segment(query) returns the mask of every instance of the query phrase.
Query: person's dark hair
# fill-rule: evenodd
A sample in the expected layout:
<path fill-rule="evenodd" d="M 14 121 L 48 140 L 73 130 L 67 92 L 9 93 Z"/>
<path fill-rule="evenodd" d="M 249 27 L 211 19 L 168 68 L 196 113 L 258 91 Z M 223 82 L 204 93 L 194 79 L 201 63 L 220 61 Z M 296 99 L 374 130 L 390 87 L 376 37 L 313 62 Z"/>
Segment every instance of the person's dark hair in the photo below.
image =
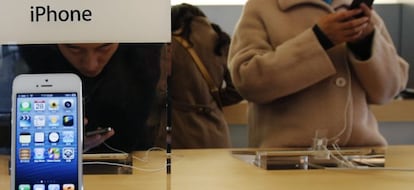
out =
<path fill-rule="evenodd" d="M 185 39 L 189 40 L 189 37 L 191 33 L 191 23 L 194 17 L 200 16 L 201 17 L 206 17 L 206 15 L 197 7 L 186 3 L 182 3 L 182 4 L 172 6 L 171 11 L 171 30 L 173 33 L 180 29 L 181 29 L 180 35 L 184 37 Z"/>
<path fill-rule="evenodd" d="M 189 37 L 191 34 L 191 24 L 194 17 L 206 17 L 203 11 L 196 6 L 191 5 L 186 3 L 181 4 L 172 6 L 171 11 L 171 32 L 173 33 L 181 30 L 179 34 L 177 34 L 181 36 L 188 41 L 190 45 L 193 45 Z M 224 48 L 226 48 L 230 43 L 231 38 L 228 34 L 223 31 L 219 25 L 215 23 L 211 23 L 211 25 L 214 30 L 218 35 L 218 38 L 215 45 L 214 52 L 215 54 L 220 56 L 223 55 Z"/>
<path fill-rule="evenodd" d="M 218 35 L 218 39 L 217 39 L 214 50 L 215 54 L 221 56 L 223 55 L 223 48 L 225 48 L 229 46 L 231 39 L 231 38 L 227 33 L 223 31 L 219 25 L 215 23 L 210 24 Z"/>

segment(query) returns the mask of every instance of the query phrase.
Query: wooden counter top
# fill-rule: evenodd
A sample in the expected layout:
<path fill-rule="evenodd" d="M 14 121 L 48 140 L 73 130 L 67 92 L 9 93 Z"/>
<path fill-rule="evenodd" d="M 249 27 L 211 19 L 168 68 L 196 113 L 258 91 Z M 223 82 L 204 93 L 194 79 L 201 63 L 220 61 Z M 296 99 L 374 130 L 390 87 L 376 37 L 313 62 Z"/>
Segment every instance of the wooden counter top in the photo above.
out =
<path fill-rule="evenodd" d="M 173 150 L 172 174 L 167 175 L 164 169 L 165 159 L 165 152 L 158 151 L 149 153 L 148 162 L 134 160 L 134 166 L 141 169 L 145 168 L 155 170 L 152 172 L 134 170 L 133 174 L 127 175 L 84 175 L 84 190 L 114 190 L 118 189 L 175 190 L 261 190 L 280 189 L 299 190 L 364 189 L 387 190 L 393 189 L 404 190 L 411 190 L 414 186 L 414 171 L 382 170 L 358 170 L 354 169 L 336 170 L 325 170 L 321 169 L 309 170 L 265 170 L 257 167 L 233 157 L 228 149 L 193 149 L 189 150 Z M 386 167 L 396 169 L 396 168 L 407 169 L 414 167 L 414 146 L 392 146 L 387 148 L 386 159 Z M 9 185 L 9 177 L 7 174 L 7 156 L 0 156 L 0 187 L 5 190 Z M 137 152 L 135 156 L 144 158 L 145 152 Z"/>

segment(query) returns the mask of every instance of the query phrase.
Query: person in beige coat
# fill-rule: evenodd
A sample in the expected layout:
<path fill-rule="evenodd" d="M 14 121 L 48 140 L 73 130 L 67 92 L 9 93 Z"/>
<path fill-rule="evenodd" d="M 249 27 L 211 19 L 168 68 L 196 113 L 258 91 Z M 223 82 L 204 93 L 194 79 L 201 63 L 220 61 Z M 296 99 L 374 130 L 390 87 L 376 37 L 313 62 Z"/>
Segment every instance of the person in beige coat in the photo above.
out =
<path fill-rule="evenodd" d="M 323 139 L 328 144 L 335 144 L 341 146 L 380 146 L 387 145 L 387 140 L 379 133 L 377 121 L 369 107 L 370 104 L 384 104 L 390 101 L 405 88 L 408 78 L 408 64 L 398 55 L 383 21 L 375 11 L 364 4 L 353 10 L 347 10 L 352 0 L 334 0 L 331 5 L 321 0 L 247 0 L 238 23 L 231 43 L 229 55 L 229 67 L 235 87 L 248 102 L 249 147 L 311 147 L 315 139 Z M 360 18 L 355 17 L 361 13 L 365 15 Z"/>
<path fill-rule="evenodd" d="M 171 121 L 172 133 L 171 143 L 173 148 L 226 148 L 231 147 L 229 128 L 223 114 L 222 107 L 240 102 L 242 98 L 235 89 L 232 83 L 227 67 L 227 58 L 228 48 L 230 41 L 230 36 L 221 30 L 217 24 L 211 23 L 201 10 L 197 7 L 189 4 L 180 4 L 172 7 L 171 11 L 172 19 L 172 30 L 173 36 L 171 46 L 171 73 L 168 85 L 168 91 L 171 102 Z M 177 40 L 177 36 L 185 40 L 188 46 L 193 49 L 208 72 L 215 86 L 221 90 L 214 99 L 207 82 L 198 68 L 193 58 L 187 48 Z M 155 145 L 164 147 L 166 143 L 166 136 L 167 132 L 164 126 L 168 125 L 164 122 L 158 130 Z"/>

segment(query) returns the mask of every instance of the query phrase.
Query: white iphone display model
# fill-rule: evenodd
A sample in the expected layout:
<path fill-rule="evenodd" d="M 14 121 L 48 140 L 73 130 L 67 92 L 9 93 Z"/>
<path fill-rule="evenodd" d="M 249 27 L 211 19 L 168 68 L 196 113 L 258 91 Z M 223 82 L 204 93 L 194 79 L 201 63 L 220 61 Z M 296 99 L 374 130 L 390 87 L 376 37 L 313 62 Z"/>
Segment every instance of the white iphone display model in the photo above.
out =
<path fill-rule="evenodd" d="M 82 84 L 80 78 L 74 74 L 65 74 L 25 74 L 17 76 L 13 81 L 12 94 L 12 117 L 11 170 L 11 190 L 83 190 L 82 169 L 83 123 L 82 104 Z"/>

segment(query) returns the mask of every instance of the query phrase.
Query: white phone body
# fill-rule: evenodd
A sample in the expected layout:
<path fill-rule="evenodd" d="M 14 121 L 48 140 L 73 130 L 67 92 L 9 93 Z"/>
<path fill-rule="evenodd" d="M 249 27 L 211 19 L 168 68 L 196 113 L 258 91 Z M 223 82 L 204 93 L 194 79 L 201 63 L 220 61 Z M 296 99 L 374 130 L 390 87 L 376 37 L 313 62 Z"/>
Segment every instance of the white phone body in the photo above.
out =
<path fill-rule="evenodd" d="M 82 84 L 80 78 L 74 74 L 23 74 L 16 77 L 13 82 L 12 93 L 12 112 L 11 173 L 11 190 L 24 190 L 28 189 L 33 190 L 42 189 L 49 190 L 53 189 L 66 190 L 83 190 L 82 152 L 83 140 Z"/>

